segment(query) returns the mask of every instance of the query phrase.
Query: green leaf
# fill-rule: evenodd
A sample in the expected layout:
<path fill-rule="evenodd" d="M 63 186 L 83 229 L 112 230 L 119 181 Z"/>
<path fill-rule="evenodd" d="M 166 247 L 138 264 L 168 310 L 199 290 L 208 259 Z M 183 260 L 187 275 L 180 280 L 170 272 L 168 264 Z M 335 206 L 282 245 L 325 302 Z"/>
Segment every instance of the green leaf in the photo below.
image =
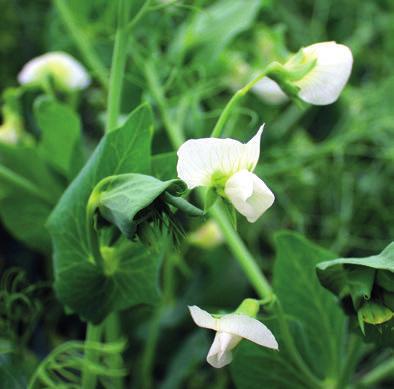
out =
<path fill-rule="evenodd" d="M 64 194 L 50 218 L 49 227 L 53 242 L 54 251 L 55 289 L 60 300 L 72 310 L 84 318 L 95 323 L 102 321 L 111 311 L 125 308 L 140 303 L 154 303 L 157 298 L 157 281 L 160 258 L 148 252 L 142 253 L 142 246 L 131 244 L 119 260 L 117 254 L 110 257 L 109 263 L 114 258 L 118 258 L 113 266 L 107 266 L 106 272 L 92 261 L 88 241 L 86 220 L 86 205 L 92 191 L 98 182 L 108 176 L 133 172 L 142 173 L 150 173 L 150 151 L 152 119 L 150 109 L 144 105 L 132 112 L 123 126 L 105 135 L 86 165 Z M 123 266 L 130 261 L 125 272 L 121 271 L 120 262 Z M 155 285 L 155 294 L 148 285 Z"/>
<path fill-rule="evenodd" d="M 33 249 L 48 253 L 51 247 L 49 234 L 45 226 L 48 217 L 64 189 L 62 184 L 57 180 L 43 159 L 33 146 L 13 146 L 0 143 L 0 184 L 1 188 L 0 201 L 0 216 L 7 229 L 17 238 Z"/>
<path fill-rule="evenodd" d="M 348 313 L 353 321 L 358 322 L 362 332 L 366 334 L 365 340 L 371 340 L 382 343 L 383 339 L 383 332 L 388 334 L 385 340 L 387 344 L 394 344 L 394 338 L 391 322 L 392 306 L 387 294 L 393 291 L 392 281 L 394 280 L 394 243 L 390 243 L 380 254 L 363 258 L 340 258 L 330 261 L 326 261 L 317 265 L 317 274 L 323 286 L 327 288 L 341 299 L 344 307 L 348 307 Z M 350 296 L 353 302 L 353 308 L 346 303 Z M 383 324 L 385 320 L 388 324 Z"/>
<path fill-rule="evenodd" d="M 110 177 L 109 177 L 98 183 L 94 193 L 94 201 L 102 216 L 108 221 L 116 225 L 124 235 L 131 239 L 135 231 L 135 226 L 139 221 L 134 220 L 137 213 L 152 205 L 157 198 L 162 195 L 165 191 L 177 192 L 181 186 L 181 193 L 186 189 L 182 181 L 178 180 L 161 181 L 151 176 L 139 174 L 124 174 Z M 141 218 L 146 219 L 147 215 L 141 215 Z M 149 209 L 144 212 L 149 214 Z"/>
<path fill-rule="evenodd" d="M 81 126 L 79 118 L 68 106 L 46 97 L 37 99 L 34 106 L 35 117 L 38 125 L 41 131 L 41 138 L 39 147 L 39 151 L 46 161 L 67 178 L 72 179 L 77 173 L 83 165 L 83 153 L 81 141 Z"/>
<path fill-rule="evenodd" d="M 259 389 L 263 388 L 282 389 L 305 389 L 307 386 L 300 376 L 300 372 L 294 368 L 281 349 L 278 351 L 269 350 L 250 342 L 243 340 L 234 353 L 234 360 L 231 364 L 231 374 L 234 382 L 237 389 Z M 263 321 L 274 334 L 277 340 L 281 343 L 281 339 L 279 333 L 274 331 L 273 321 Z"/>
<path fill-rule="evenodd" d="M 204 200 L 204 211 L 207 212 L 214 204 L 218 198 L 218 195 L 215 188 L 211 187 L 207 189 Z"/>
<path fill-rule="evenodd" d="M 347 278 L 342 276 L 346 268 L 355 268 L 367 270 L 368 268 L 378 270 L 387 271 L 391 274 L 394 273 L 394 242 L 393 242 L 383 250 L 380 254 L 368 257 L 360 258 L 339 258 L 334 260 L 322 262 L 317 265 L 317 273 L 321 283 L 328 289 L 337 294 L 342 295 L 342 291 L 346 288 L 345 282 L 347 281 Z"/>
<path fill-rule="evenodd" d="M 178 158 L 176 152 L 170 152 L 166 153 L 163 153 L 152 156 L 152 175 L 157 178 L 163 180 L 168 180 L 173 179 L 177 176 L 177 172 L 176 167 Z"/>
<path fill-rule="evenodd" d="M 274 290 L 281 303 L 286 314 L 300 322 L 305 333 L 311 353 L 306 349 L 300 350 L 317 375 L 324 377 L 329 371 L 337 368 L 339 355 L 343 341 L 345 318 L 332 295 L 322 288 L 316 275 L 315 269 L 316 263 L 335 257 L 334 254 L 308 241 L 300 235 L 289 232 L 284 232 L 276 235 L 275 243 L 277 256 L 274 268 L 274 275 L 273 284 Z"/>
<path fill-rule="evenodd" d="M 339 376 L 339 370 L 344 358 L 343 352 L 345 329 L 345 318 L 332 295 L 321 287 L 316 276 L 315 269 L 316 264 L 323 260 L 334 257 L 332 253 L 308 241 L 300 235 L 289 232 L 283 232 L 276 235 L 275 241 L 276 255 L 273 278 L 273 289 L 283 308 L 293 341 L 304 362 L 315 376 L 322 379 Z M 266 324 L 273 332 L 279 343 L 279 352 L 274 351 L 243 341 L 236 354 L 231 370 L 237 388 L 257 389 L 262 387 L 273 388 L 303 388 L 311 386 L 311 382 L 295 363 L 293 358 L 288 354 L 283 332 L 279 328 L 276 318 Z"/>

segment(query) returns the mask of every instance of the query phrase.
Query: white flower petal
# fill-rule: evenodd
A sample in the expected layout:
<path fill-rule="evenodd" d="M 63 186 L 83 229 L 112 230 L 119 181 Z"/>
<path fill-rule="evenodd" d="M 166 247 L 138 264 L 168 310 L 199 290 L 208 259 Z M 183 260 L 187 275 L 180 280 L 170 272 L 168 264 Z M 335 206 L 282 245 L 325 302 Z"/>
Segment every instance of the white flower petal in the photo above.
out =
<path fill-rule="evenodd" d="M 38 57 L 37 57 L 26 63 L 18 76 L 18 80 L 20 84 L 29 84 L 40 83 L 44 77 L 51 76 L 58 84 L 70 89 L 82 89 L 87 87 L 90 83 L 90 76 L 82 65 L 71 56 L 69 54 L 62 52 L 51 52 Z"/>
<path fill-rule="evenodd" d="M 278 105 L 283 103 L 288 100 L 287 96 L 282 90 L 278 84 L 269 77 L 265 77 L 257 82 L 252 88 L 253 92 L 258 96 L 264 101 L 269 104 Z"/>
<path fill-rule="evenodd" d="M 190 306 L 188 307 L 191 315 L 194 321 L 199 327 L 217 330 L 218 326 L 218 319 L 216 319 L 206 311 L 201 309 L 197 306 L 193 305 L 195 306 Z"/>
<path fill-rule="evenodd" d="M 207 362 L 212 366 L 216 368 L 221 368 L 231 363 L 232 359 L 232 355 L 231 350 L 239 343 L 242 338 L 239 336 L 223 332 L 217 332 L 213 342 L 207 356 Z"/>
<path fill-rule="evenodd" d="M 353 60 L 352 54 L 350 50 L 347 46 L 333 42 L 322 42 L 307 47 L 303 49 L 304 53 L 308 56 L 317 60 L 315 67 L 304 77 L 300 80 L 296 81 L 295 84 L 300 87 L 299 97 L 309 103 L 317 105 L 326 105 L 335 102 L 338 98 L 350 76 Z"/>
<path fill-rule="evenodd" d="M 177 153 L 178 157 L 177 171 L 179 178 L 186 182 L 189 189 L 192 189 L 198 186 L 210 186 L 213 174 L 226 178 L 243 169 L 249 170 L 253 170 L 258 162 L 260 151 L 260 143 L 263 126 L 261 126 L 258 132 L 248 143 L 244 144 L 236 140 L 230 139 L 207 138 L 188 140 L 180 147 Z"/>
<path fill-rule="evenodd" d="M 239 212 L 246 217 L 249 222 L 255 222 L 273 203 L 275 198 L 274 195 L 264 182 L 254 174 L 246 170 L 242 170 L 229 178 L 225 186 L 225 194 L 236 209 Z"/>
<path fill-rule="evenodd" d="M 220 320 L 219 324 L 221 332 L 226 332 L 249 340 L 259 345 L 273 349 L 278 349 L 278 344 L 272 332 L 262 323 L 258 320 L 242 314 L 233 313 L 223 316 Z"/>

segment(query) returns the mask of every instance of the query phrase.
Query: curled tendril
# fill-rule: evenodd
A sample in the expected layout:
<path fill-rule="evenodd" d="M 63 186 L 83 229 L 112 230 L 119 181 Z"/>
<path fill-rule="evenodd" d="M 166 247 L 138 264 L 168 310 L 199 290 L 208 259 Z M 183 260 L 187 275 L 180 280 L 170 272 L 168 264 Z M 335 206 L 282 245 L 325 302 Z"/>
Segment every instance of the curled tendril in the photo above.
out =
<path fill-rule="evenodd" d="M 125 368 L 111 368 L 108 362 L 112 355 L 119 355 L 125 348 L 126 343 L 123 339 L 119 341 L 108 343 L 70 341 L 62 344 L 52 351 L 41 363 L 36 370 L 29 383 L 28 389 L 37 389 L 47 387 L 65 388 L 69 389 L 74 388 L 81 388 L 81 381 L 82 371 L 89 370 L 95 374 L 102 382 L 110 384 L 111 379 L 125 376 L 127 372 Z M 97 362 L 93 362 L 84 357 L 84 352 L 92 350 L 98 355 Z"/>

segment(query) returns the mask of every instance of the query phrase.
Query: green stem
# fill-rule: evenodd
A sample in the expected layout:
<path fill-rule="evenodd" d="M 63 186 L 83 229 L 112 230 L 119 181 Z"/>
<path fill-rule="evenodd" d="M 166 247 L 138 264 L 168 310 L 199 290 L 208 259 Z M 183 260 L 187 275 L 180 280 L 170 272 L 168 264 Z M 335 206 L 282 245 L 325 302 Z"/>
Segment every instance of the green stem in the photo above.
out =
<path fill-rule="evenodd" d="M 84 367 L 82 375 L 82 388 L 87 389 L 96 389 L 96 384 L 97 379 L 95 373 L 90 371 L 89 366 L 89 362 L 96 364 L 98 357 L 96 349 L 86 347 L 85 352 L 85 358 L 86 364 Z M 100 325 L 97 326 L 90 323 L 87 323 L 87 332 L 85 342 L 100 342 L 101 338 L 102 330 L 102 326 Z"/>
<path fill-rule="evenodd" d="M 52 207 L 54 203 L 53 199 L 49 196 L 45 190 L 41 190 L 27 179 L 17 174 L 11 170 L 0 164 L 0 180 L 3 180 L 16 187 L 21 189 L 42 200 L 48 204 Z"/>
<path fill-rule="evenodd" d="M 105 322 L 105 334 L 107 342 L 113 342 L 117 341 L 120 337 L 122 333 L 119 318 L 119 314 L 116 312 L 112 312 L 108 317 Z M 123 365 L 122 357 L 117 354 L 112 354 L 108 359 L 109 369 L 116 369 L 120 370 Z M 123 387 L 123 381 L 121 377 L 117 378 L 113 378 L 111 384 L 111 388 L 115 389 L 119 389 Z"/>
<path fill-rule="evenodd" d="M 118 5 L 118 24 L 115 39 L 112 61 L 109 88 L 107 111 L 107 118 L 106 131 L 108 132 L 115 129 L 117 126 L 120 109 L 123 81 L 125 70 L 127 54 L 127 28 L 129 3 L 124 0 L 119 0 Z"/>
<path fill-rule="evenodd" d="M 261 299 L 271 300 L 273 296 L 272 289 L 269 283 L 255 261 L 236 231 L 235 231 L 227 217 L 222 209 L 219 205 L 215 205 L 210 210 L 210 214 L 218 224 L 223 234 L 230 249 L 238 261 L 241 267 Z"/>
<path fill-rule="evenodd" d="M 222 133 L 225 124 L 234 108 L 238 103 L 250 90 L 256 83 L 266 76 L 273 70 L 280 65 L 275 62 L 268 64 L 264 71 L 242 88 L 237 91 L 231 98 L 222 112 L 211 134 L 211 137 L 220 137 Z"/>
<path fill-rule="evenodd" d="M 394 377 L 394 357 L 390 357 L 389 359 L 381 363 L 375 368 L 365 375 L 360 381 L 361 387 L 369 388 L 373 387 L 377 384 L 388 378 Z"/>
<path fill-rule="evenodd" d="M 130 22 L 128 22 L 127 27 L 127 31 L 129 34 L 132 29 L 145 13 L 149 8 L 151 0 L 145 0 L 145 2 Z"/>
<path fill-rule="evenodd" d="M 161 114 L 164 125 L 173 148 L 177 149 L 181 144 L 185 142 L 185 139 L 181 129 L 177 123 L 172 119 L 168 113 L 168 109 L 166 99 L 155 70 L 154 66 L 151 62 L 147 62 L 144 66 L 144 70 L 146 79 L 148 83 L 150 91 L 151 91 L 155 99 Z"/>
<path fill-rule="evenodd" d="M 165 308 L 164 303 L 155 310 L 155 311 L 150 323 L 145 346 L 142 358 L 142 388 L 149 389 L 153 388 L 152 372 L 153 368 L 154 358 L 159 337 L 160 331 L 160 323 L 163 312 Z"/>
<path fill-rule="evenodd" d="M 91 45 L 88 38 L 84 32 L 79 28 L 71 11 L 65 0 L 54 0 L 55 5 L 63 21 L 73 38 L 85 61 L 99 81 L 105 89 L 108 87 L 108 79 L 107 70 L 104 66 Z"/>

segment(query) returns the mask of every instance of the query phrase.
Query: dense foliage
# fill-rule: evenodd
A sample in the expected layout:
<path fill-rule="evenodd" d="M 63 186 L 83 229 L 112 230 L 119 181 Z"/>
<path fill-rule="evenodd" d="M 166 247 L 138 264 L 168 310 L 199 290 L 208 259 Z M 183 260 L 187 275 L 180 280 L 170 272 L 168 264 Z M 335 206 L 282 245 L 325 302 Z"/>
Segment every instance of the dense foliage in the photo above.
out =
<path fill-rule="evenodd" d="M 116 0 L 72 0 L 34 1 L 2 1 L 0 57 L 3 127 L 12 119 L 21 140 L 17 145 L 0 140 L 0 388 L 82 387 L 135 388 L 390 388 L 394 383 L 394 256 L 392 244 L 394 233 L 394 127 L 393 112 L 394 4 L 390 1 L 328 0 Z M 178 179 L 176 150 L 189 138 L 208 138 L 231 97 L 273 61 L 280 61 L 311 43 L 334 40 L 351 48 L 354 60 L 351 78 L 336 103 L 324 106 L 312 106 L 293 97 L 280 104 L 269 103 L 252 90 L 233 109 L 220 136 L 248 142 L 264 122 L 260 159 L 255 171 L 275 194 L 275 204 L 253 225 L 213 192 L 204 197 L 200 190 L 188 191 L 185 183 Z M 196 305 L 220 314 L 233 312 L 245 298 L 258 298 L 262 306 L 257 318 L 273 331 L 279 345 L 278 353 L 245 340 L 233 350 L 234 362 L 222 369 L 214 369 L 205 362 L 212 334 L 195 326 L 186 306 Z M 34 57 L 50 51 L 64 51 L 74 56 L 87 70 L 93 82 L 83 91 L 65 91 L 55 85 L 19 86 L 17 77 L 24 64 Z M 252 258 L 273 287 L 262 288 L 238 256 Z"/>

